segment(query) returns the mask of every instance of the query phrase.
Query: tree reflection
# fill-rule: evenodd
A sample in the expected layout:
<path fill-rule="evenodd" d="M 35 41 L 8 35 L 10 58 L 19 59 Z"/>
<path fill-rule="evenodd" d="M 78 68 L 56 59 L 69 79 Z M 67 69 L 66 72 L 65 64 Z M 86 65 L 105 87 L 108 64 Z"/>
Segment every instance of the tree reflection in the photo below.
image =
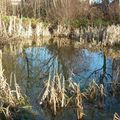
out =
<path fill-rule="evenodd" d="M 113 80 L 115 80 L 120 81 L 120 58 L 116 58 L 114 59 L 113 59 L 112 72 Z"/>
<path fill-rule="evenodd" d="M 99 80 L 99 83 L 102 84 L 104 83 L 104 79 L 107 80 L 111 79 L 111 60 L 107 58 L 105 54 L 100 51 L 98 52 L 90 52 L 90 51 L 86 49 L 82 49 L 76 48 L 74 46 L 74 42 L 70 41 L 71 42 L 67 43 L 69 45 L 64 45 L 61 40 L 56 41 L 58 42 L 54 42 L 52 41 L 48 44 L 43 47 L 35 47 L 27 48 L 25 52 L 25 59 L 26 63 L 25 63 L 29 75 L 28 76 L 35 79 L 36 78 L 38 79 L 43 78 L 49 75 L 54 76 L 56 73 L 61 74 L 67 79 L 71 77 L 79 82 L 80 82 L 81 80 L 82 84 L 87 82 L 87 83 L 91 82 L 88 80 L 94 80 L 92 79 Z"/>
<path fill-rule="evenodd" d="M 108 80 L 112 78 L 111 72 L 109 71 L 111 71 L 111 67 L 109 66 L 110 62 L 109 64 L 110 61 L 107 61 L 107 57 L 106 57 L 105 53 L 100 53 L 102 57 L 103 61 L 102 59 L 102 63 L 103 63 L 101 68 L 95 70 L 91 73 L 87 79 L 88 79 L 94 75 L 94 74 L 98 76 L 99 76 L 99 84 L 104 84 L 105 81 L 103 80 Z M 108 63 L 107 64 L 107 62 L 108 62 Z"/>
<path fill-rule="evenodd" d="M 86 59 L 85 61 L 86 57 L 84 55 L 84 51 L 81 50 L 83 49 L 75 48 L 73 40 L 72 42 L 71 40 L 68 44 L 67 42 L 67 46 L 61 45 L 62 44 L 60 40 L 59 40 L 58 44 L 57 42 L 55 43 L 51 43 L 51 44 L 47 46 L 47 50 L 48 49 L 50 54 L 51 54 L 57 58 L 57 62 L 56 67 L 57 68 L 56 72 L 58 73 L 62 73 L 64 75 L 65 79 L 69 79 L 67 78 L 72 77 L 72 74 L 76 74 L 77 75 L 79 73 L 84 71 L 88 68 L 90 61 L 88 62 Z"/>
<path fill-rule="evenodd" d="M 120 95 L 120 58 L 115 58 L 117 59 L 113 59 L 112 73 L 113 77 L 112 86 L 113 94 L 116 95 Z"/>

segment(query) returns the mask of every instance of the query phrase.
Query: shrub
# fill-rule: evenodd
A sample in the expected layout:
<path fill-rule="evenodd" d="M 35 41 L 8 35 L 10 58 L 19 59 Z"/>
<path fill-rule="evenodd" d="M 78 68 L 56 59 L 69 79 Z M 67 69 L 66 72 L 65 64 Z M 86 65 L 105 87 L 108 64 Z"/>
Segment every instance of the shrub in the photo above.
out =
<path fill-rule="evenodd" d="M 95 19 L 93 22 L 93 25 L 98 26 L 107 26 L 111 24 L 111 22 L 106 20 L 104 20 L 100 18 L 97 18 L 99 19 Z"/>
<path fill-rule="evenodd" d="M 86 17 L 82 17 L 84 18 L 74 19 L 76 20 L 71 20 L 66 24 L 72 25 L 73 27 L 80 28 L 78 27 L 82 26 L 86 27 L 88 25 L 89 21 Z"/>

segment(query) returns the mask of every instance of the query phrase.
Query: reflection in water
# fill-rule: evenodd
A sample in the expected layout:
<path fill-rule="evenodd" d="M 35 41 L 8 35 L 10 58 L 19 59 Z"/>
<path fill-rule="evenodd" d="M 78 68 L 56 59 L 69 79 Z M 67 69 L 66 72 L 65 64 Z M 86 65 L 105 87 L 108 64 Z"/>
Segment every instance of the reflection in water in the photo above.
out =
<path fill-rule="evenodd" d="M 113 69 L 112 74 L 113 74 L 113 78 L 114 82 L 113 80 L 114 83 L 112 87 L 113 87 L 114 94 L 119 95 L 120 95 L 120 58 L 115 59 L 113 60 L 113 64 L 112 69 Z"/>
<path fill-rule="evenodd" d="M 37 78 L 41 78 L 45 76 L 50 72 L 51 76 L 55 76 L 53 75 L 57 73 L 62 73 L 64 76 L 66 80 L 71 77 L 73 77 L 74 80 L 82 85 L 88 85 L 89 82 L 94 79 L 98 82 L 102 83 L 106 81 L 103 80 L 107 80 L 111 79 L 112 67 L 112 61 L 110 58 L 106 58 L 105 53 L 104 55 L 101 51 L 97 52 L 91 52 L 86 49 L 76 49 L 71 46 L 72 47 L 60 47 L 60 48 L 54 45 L 48 45 L 50 46 L 40 47 L 31 47 L 26 49 L 24 53 L 25 59 L 23 59 L 19 60 L 21 65 L 23 65 L 27 66 L 28 76 L 30 77 Z"/>
<path fill-rule="evenodd" d="M 24 74 L 24 79 L 23 76 L 19 82 L 20 84 L 23 89 L 30 98 L 30 100 L 33 106 L 33 109 L 37 112 L 38 116 L 39 117 L 35 119 L 42 120 L 47 120 L 51 118 L 45 117 L 49 115 L 45 115 L 48 113 L 43 112 L 41 108 L 39 107 L 38 106 L 37 101 L 36 101 L 39 94 L 39 93 L 43 87 L 43 81 L 48 78 L 48 75 L 54 76 L 56 73 L 60 73 L 64 76 L 66 80 L 72 76 L 73 80 L 80 84 L 83 89 L 89 84 L 92 79 L 96 80 L 99 84 L 104 83 L 104 85 L 106 85 L 112 77 L 112 64 L 114 64 L 114 60 L 113 59 L 113 63 L 111 58 L 106 57 L 104 53 L 100 51 L 96 52 L 92 52 L 86 49 L 80 49 L 74 48 L 74 44 L 72 44 L 68 47 L 57 46 L 55 42 L 54 44 L 43 46 L 45 47 L 31 47 L 24 49 L 23 54 L 19 56 L 19 55 L 13 60 L 16 61 L 12 64 L 10 68 L 12 68 L 8 70 L 10 75 L 11 70 L 12 71 L 13 71 L 12 65 L 16 65 L 18 66 L 14 67 L 14 71 L 18 71 L 19 74 L 20 72 L 22 77 Z M 88 106 L 85 112 L 88 116 L 84 117 L 88 120 L 90 119 L 92 120 L 96 120 L 101 119 L 105 120 L 109 118 L 112 118 L 112 113 L 116 112 L 120 112 L 118 109 L 117 104 L 118 106 L 118 101 L 109 99 L 106 103 L 106 111 L 102 112 L 90 106 Z M 74 113 L 74 111 L 68 110 L 66 112 L 54 119 L 58 120 L 58 117 L 59 117 L 60 120 L 71 120 L 76 119 L 76 117 Z M 7 63 L 3 63 L 5 64 L 4 66 L 7 71 L 8 68 Z M 116 108 L 112 109 L 115 104 Z"/>
<path fill-rule="evenodd" d="M 120 58 L 116 58 L 118 59 L 113 59 L 113 67 L 112 65 L 113 69 L 113 73 L 112 71 L 113 75 L 113 80 L 117 80 L 120 81 Z"/>

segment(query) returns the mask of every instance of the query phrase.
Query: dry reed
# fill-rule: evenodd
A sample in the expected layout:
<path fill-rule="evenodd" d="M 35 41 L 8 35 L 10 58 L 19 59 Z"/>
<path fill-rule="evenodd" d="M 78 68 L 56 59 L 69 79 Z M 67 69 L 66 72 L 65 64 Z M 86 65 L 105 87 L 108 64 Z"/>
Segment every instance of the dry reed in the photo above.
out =
<path fill-rule="evenodd" d="M 70 79 L 65 82 L 65 80 L 63 76 L 57 74 L 52 80 L 49 75 L 49 79 L 45 82 L 45 86 L 40 94 L 38 100 L 39 98 L 39 104 L 43 106 L 51 111 L 56 115 L 61 109 L 70 107 L 75 108 L 77 117 L 77 119 L 81 120 L 83 118 L 84 114 L 83 102 L 84 98 L 89 102 L 98 101 L 98 108 L 103 108 L 104 104 L 104 96 L 105 96 L 104 92 L 104 88 L 102 84 L 98 85 L 95 81 L 92 81 L 87 89 L 83 92 L 81 92 L 80 87 L 80 85 L 75 83 L 72 79 Z"/>
<path fill-rule="evenodd" d="M 84 114 L 83 112 L 82 95 L 80 89 L 80 87 L 74 83 L 74 82 L 70 80 L 66 83 L 64 77 L 63 77 L 60 75 L 56 75 L 53 79 L 52 81 L 49 75 L 49 79 L 45 83 L 45 87 L 39 97 L 39 101 L 40 101 L 39 103 L 44 106 L 45 106 L 45 108 L 52 110 L 55 116 L 59 111 L 60 110 L 66 108 L 71 105 L 73 105 L 76 109 L 76 114 L 78 119 L 82 119 Z"/>
<path fill-rule="evenodd" d="M 0 113 L 3 113 L 8 120 L 11 119 L 12 119 L 11 113 L 12 114 L 10 110 L 11 108 L 15 109 L 13 108 L 17 108 L 17 106 L 24 104 L 25 104 L 25 100 L 21 93 L 21 90 L 19 86 L 16 81 L 16 77 L 14 73 L 13 75 L 11 74 L 10 84 L 8 84 L 6 79 L 4 75 L 3 74 L 4 71 L 2 69 L 2 51 L 0 51 Z M 12 89 L 13 88 L 15 89 Z"/>
<path fill-rule="evenodd" d="M 73 39 L 77 39 L 80 43 L 82 41 L 91 42 L 95 43 L 95 44 L 100 42 L 104 44 L 103 45 L 109 44 L 113 45 L 120 42 L 120 25 L 112 25 L 105 27 L 93 27 L 89 26 L 84 28 L 85 27 L 75 28 L 73 29 L 71 34 L 71 27 L 66 25 L 57 25 L 57 27 L 54 26 L 56 25 L 52 25 L 48 24 L 35 20 L 35 23 L 32 19 L 12 17 L 10 16 L 8 20 L 3 20 L 5 19 L 0 18 L 0 35 L 5 36 L 9 39 L 10 38 L 26 38 L 26 39 L 30 38 L 36 40 L 40 38 L 42 36 L 47 37 L 45 36 L 51 37 L 51 35 L 61 37 L 61 36 L 68 37 L 68 39 L 71 35 L 73 38 Z M 52 34 L 51 32 L 52 30 Z M 55 35 L 52 35 L 53 34 Z"/>
<path fill-rule="evenodd" d="M 116 113 L 115 112 L 113 120 L 120 120 L 120 116 Z"/>

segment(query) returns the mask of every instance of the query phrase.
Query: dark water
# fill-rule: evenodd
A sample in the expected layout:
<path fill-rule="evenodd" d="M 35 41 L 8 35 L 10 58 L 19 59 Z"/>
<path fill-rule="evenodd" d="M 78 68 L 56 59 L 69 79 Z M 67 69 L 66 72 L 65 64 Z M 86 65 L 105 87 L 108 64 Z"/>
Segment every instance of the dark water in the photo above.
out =
<path fill-rule="evenodd" d="M 3 62 L 6 76 L 9 78 L 11 72 L 14 72 L 17 76 L 19 85 L 21 86 L 22 90 L 28 97 L 33 108 L 32 110 L 35 117 L 31 117 L 29 112 L 28 110 L 27 116 L 26 114 L 24 118 L 24 112 L 22 113 L 21 117 L 18 118 L 21 120 L 53 120 L 51 119 L 60 120 L 76 120 L 76 114 L 74 110 L 70 109 L 65 110 L 65 112 L 60 112 L 56 117 L 52 117 L 52 115 L 46 110 L 41 109 L 41 108 L 38 103 L 38 96 L 41 91 L 43 87 L 43 81 L 48 78 L 48 75 L 54 76 L 56 73 L 60 73 L 66 78 L 64 79 L 72 78 L 75 82 L 80 84 L 81 88 L 81 89 L 85 89 L 89 84 L 92 80 L 94 80 L 98 83 L 100 83 L 104 84 L 106 91 L 107 97 L 105 97 L 105 106 L 103 110 L 100 110 L 94 107 L 96 106 L 91 104 L 89 105 L 85 105 L 84 109 L 85 115 L 84 119 L 87 120 L 112 120 L 113 116 L 113 115 L 116 111 L 119 115 L 120 113 L 120 100 L 117 98 L 113 97 L 109 95 L 110 85 L 111 80 L 113 80 L 116 74 L 116 67 L 114 70 L 115 59 L 111 59 L 111 58 L 106 56 L 102 51 L 92 52 L 90 50 L 84 49 L 78 49 L 71 47 L 73 46 L 66 47 L 62 47 L 60 48 L 55 45 L 45 45 L 47 46 L 39 47 L 33 47 L 25 48 L 22 53 L 12 57 L 8 53 L 4 53 L 5 62 L 4 60 Z M 6 61 L 10 60 L 12 62 L 11 63 Z M 117 62 L 117 66 L 120 66 L 118 63 Z"/>

